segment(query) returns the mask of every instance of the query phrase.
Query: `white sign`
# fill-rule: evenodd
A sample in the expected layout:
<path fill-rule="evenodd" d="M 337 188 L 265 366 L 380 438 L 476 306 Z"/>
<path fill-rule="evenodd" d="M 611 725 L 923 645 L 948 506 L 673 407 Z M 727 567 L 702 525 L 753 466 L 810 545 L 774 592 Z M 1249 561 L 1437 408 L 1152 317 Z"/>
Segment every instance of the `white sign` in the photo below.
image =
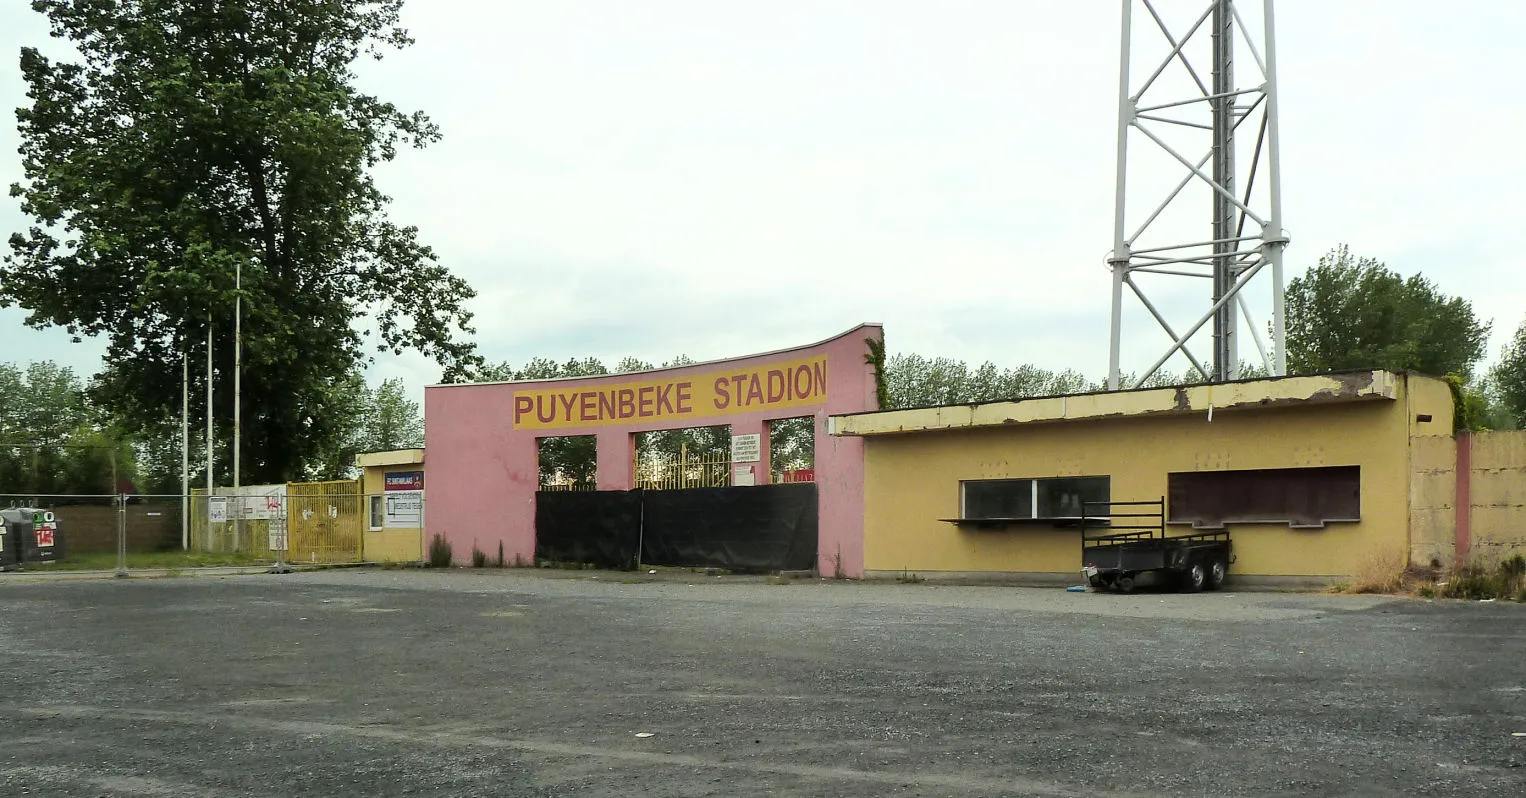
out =
<path fill-rule="evenodd" d="M 286 518 L 278 516 L 269 520 L 268 527 L 268 548 L 272 551 L 286 551 L 288 547 L 286 524 Z"/>
<path fill-rule="evenodd" d="M 733 463 L 761 462 L 761 434 L 733 435 L 731 439 L 731 459 Z"/>
<path fill-rule="evenodd" d="M 734 467 L 732 486 L 752 486 L 756 484 L 755 477 L 754 466 L 750 465 L 739 465 Z"/>
<path fill-rule="evenodd" d="M 228 518 L 228 497 L 220 496 L 209 497 L 208 512 L 208 522 L 214 524 L 227 522 Z"/>
<path fill-rule="evenodd" d="M 416 528 L 422 526 L 423 491 L 393 491 L 385 493 L 385 508 L 384 527 L 403 527 Z"/>

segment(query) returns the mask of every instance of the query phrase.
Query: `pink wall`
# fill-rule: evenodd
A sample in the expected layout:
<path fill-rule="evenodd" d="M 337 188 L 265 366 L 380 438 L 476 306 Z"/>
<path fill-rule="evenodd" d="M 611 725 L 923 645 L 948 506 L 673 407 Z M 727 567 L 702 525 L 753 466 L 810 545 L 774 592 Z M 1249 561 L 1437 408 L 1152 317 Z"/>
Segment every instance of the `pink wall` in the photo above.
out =
<path fill-rule="evenodd" d="M 733 435 L 763 433 L 763 461 L 756 464 L 759 483 L 767 480 L 767 428 L 770 420 L 812 415 L 816 418 L 815 467 L 819 500 L 818 572 L 825 575 L 863 576 L 864 455 L 862 438 L 827 436 L 825 427 L 827 416 L 878 409 L 872 364 L 866 363 L 867 339 L 883 340 L 879 325 L 862 325 L 839 336 L 811 346 L 651 372 L 549 381 L 429 386 L 425 395 L 426 447 L 430 465 L 425 528 L 450 540 L 457 562 L 467 561 L 474 546 L 494 556 L 501 541 L 507 559 L 533 559 L 535 495 L 539 483 L 537 438 L 556 435 L 597 435 L 597 486 L 604 491 L 633 488 L 634 434 L 644 431 L 729 424 Z M 602 386 L 747 371 L 823 355 L 826 359 L 826 400 L 806 404 L 699 416 L 711 407 L 680 395 L 640 406 L 644 419 L 582 425 L 582 419 L 602 417 L 597 403 L 548 405 L 560 414 L 556 428 L 534 428 L 537 410 L 547 412 L 548 402 L 535 406 L 529 392 L 544 399 L 547 391 L 592 393 Z"/>

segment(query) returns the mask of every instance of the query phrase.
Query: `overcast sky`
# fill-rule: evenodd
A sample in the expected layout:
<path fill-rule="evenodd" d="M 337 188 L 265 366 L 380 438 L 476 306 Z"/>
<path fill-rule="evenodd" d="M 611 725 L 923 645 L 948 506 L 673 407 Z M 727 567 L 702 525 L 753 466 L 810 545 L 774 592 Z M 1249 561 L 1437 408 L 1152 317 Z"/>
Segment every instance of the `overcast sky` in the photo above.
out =
<path fill-rule="evenodd" d="M 1103 263 L 1111 244 L 1119 14 L 1117 2 L 604 2 L 411 1 L 404 17 L 418 44 L 364 68 L 364 89 L 434 117 L 445 138 L 427 150 L 406 152 L 377 174 L 398 222 L 417 225 L 448 266 L 477 287 L 478 344 L 487 358 L 521 363 L 530 357 L 722 358 L 813 342 L 866 321 L 884 322 L 890 350 L 1106 373 L 1110 282 Z M 1455 3 L 1306 1 L 1277 5 L 1283 184 L 1290 278 L 1342 241 L 1406 274 L 1421 272 L 1495 322 L 1489 360 L 1526 315 L 1519 134 L 1526 124 L 1519 83 L 1526 70 L 1526 5 L 1482 0 Z M 96 370 L 103 346 L 71 343 L 62 331 L 31 331 L 15 308 L 0 311 L 0 362 L 55 358 L 87 373 Z M 12 1 L 0 7 L 0 107 L 15 108 L 25 100 L 15 52 L 46 37 L 41 17 Z M 1148 366 L 1164 340 L 1137 303 L 1129 302 L 1125 369 Z M 440 370 L 419 356 L 383 357 L 370 377 L 403 376 L 416 395 Z M 20 179 L 14 123 L 0 127 L 0 184 Z M 1163 300 L 1181 327 L 1207 305 L 1178 293 Z M 1152 28 L 1139 31 L 1136 71 L 1164 42 Z M 0 236 L 24 224 L 13 200 L 0 198 Z M 1207 3 L 1164 1 L 1179 28 Z M 1247 3 L 1248 20 L 1259 28 L 1259 3 Z"/>

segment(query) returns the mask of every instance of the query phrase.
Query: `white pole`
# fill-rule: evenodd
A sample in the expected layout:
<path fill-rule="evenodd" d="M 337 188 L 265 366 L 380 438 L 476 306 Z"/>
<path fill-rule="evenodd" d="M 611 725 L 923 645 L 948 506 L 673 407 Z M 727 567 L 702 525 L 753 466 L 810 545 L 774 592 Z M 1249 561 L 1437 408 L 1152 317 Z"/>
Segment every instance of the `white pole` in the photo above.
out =
<path fill-rule="evenodd" d="M 235 352 L 233 432 L 232 486 L 236 489 L 240 486 L 241 442 L 241 419 L 240 415 L 241 403 L 241 262 L 236 262 Z"/>
<path fill-rule="evenodd" d="M 1288 237 L 1282 226 L 1282 203 L 1280 181 L 1280 158 L 1279 101 L 1276 74 L 1276 54 L 1272 0 L 1264 0 L 1266 102 L 1268 167 L 1270 174 L 1269 196 L 1270 208 L 1268 223 L 1263 232 L 1267 256 L 1273 266 L 1273 311 L 1272 332 L 1274 351 L 1272 376 L 1284 376 L 1286 372 L 1286 357 L 1283 253 L 1288 243 Z"/>
<path fill-rule="evenodd" d="M 211 315 L 209 315 L 207 341 L 206 391 L 207 397 L 206 420 L 207 433 L 206 440 L 206 485 L 208 498 L 212 495 L 214 490 L 214 482 L 213 467 L 214 463 L 213 442 L 214 431 L 213 408 L 213 331 Z"/>
<path fill-rule="evenodd" d="M 181 512 L 182 522 L 182 550 L 189 550 L 190 507 L 189 496 L 189 453 L 190 449 L 189 436 L 189 368 L 188 347 L 182 342 L 183 389 L 182 394 L 182 423 L 181 427 L 182 449 Z"/>
<path fill-rule="evenodd" d="M 1125 212 L 1128 129 L 1133 120 L 1135 104 L 1129 93 L 1129 79 L 1132 0 L 1122 0 L 1120 67 L 1117 119 L 1114 239 L 1109 261 L 1112 272 L 1112 290 L 1109 367 L 1107 389 L 1114 392 L 1120 388 L 1121 334 L 1122 292 L 1131 258 L 1129 244 L 1125 238 Z"/>

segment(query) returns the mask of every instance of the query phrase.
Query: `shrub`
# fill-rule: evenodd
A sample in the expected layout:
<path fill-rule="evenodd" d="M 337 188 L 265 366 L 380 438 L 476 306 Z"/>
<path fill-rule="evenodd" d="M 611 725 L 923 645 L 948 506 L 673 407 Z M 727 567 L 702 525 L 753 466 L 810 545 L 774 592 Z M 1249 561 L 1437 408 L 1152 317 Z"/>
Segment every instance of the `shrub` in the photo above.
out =
<path fill-rule="evenodd" d="M 1441 592 L 1442 597 L 1464 599 L 1507 599 L 1526 600 L 1526 557 L 1516 554 L 1503 560 L 1493 568 L 1475 563 L 1454 568 Z"/>
<path fill-rule="evenodd" d="M 450 567 L 453 559 L 453 551 L 450 543 L 437 533 L 433 537 L 429 546 L 428 555 L 428 566 L 433 567 Z"/>
<path fill-rule="evenodd" d="M 486 567 L 488 560 L 487 554 L 479 549 L 474 544 L 471 554 L 471 564 L 473 568 L 481 568 Z"/>
<path fill-rule="evenodd" d="M 501 540 L 498 545 L 498 551 L 495 563 L 495 567 L 500 568 L 504 568 L 506 564 L 505 563 L 504 547 Z"/>

